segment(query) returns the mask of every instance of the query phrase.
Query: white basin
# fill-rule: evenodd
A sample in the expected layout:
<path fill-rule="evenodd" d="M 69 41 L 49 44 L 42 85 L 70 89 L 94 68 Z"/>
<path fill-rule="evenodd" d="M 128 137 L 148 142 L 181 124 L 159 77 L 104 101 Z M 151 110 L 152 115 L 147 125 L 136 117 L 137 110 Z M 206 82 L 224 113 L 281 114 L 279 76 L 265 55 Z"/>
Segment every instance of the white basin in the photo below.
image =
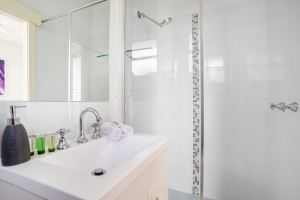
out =
<path fill-rule="evenodd" d="M 166 151 L 168 138 L 163 136 L 148 135 L 140 134 L 135 134 L 124 138 L 118 142 L 108 140 L 107 138 L 103 138 L 96 140 L 91 140 L 85 144 L 78 144 L 70 142 L 72 148 L 65 150 L 57 151 L 53 153 L 42 156 L 37 156 L 30 161 L 19 165 L 8 167 L 4 167 L 0 166 L 0 180 L 2 180 L 46 199 L 63 200 L 72 200 L 87 199 L 91 200 L 110 199 L 105 197 L 125 189 L 131 181 L 155 160 L 160 153 Z M 90 173 L 96 168 L 102 168 L 107 172 L 102 176 L 94 176 Z"/>
<path fill-rule="evenodd" d="M 117 142 L 108 140 L 107 138 L 102 138 L 98 140 L 89 142 L 89 143 L 79 145 L 70 149 L 59 152 L 39 159 L 40 161 L 70 170 L 82 173 L 89 174 L 95 169 L 100 168 L 104 169 L 107 173 L 127 160 L 153 143 L 155 139 L 152 137 L 138 136 L 134 135 L 130 135 Z"/>

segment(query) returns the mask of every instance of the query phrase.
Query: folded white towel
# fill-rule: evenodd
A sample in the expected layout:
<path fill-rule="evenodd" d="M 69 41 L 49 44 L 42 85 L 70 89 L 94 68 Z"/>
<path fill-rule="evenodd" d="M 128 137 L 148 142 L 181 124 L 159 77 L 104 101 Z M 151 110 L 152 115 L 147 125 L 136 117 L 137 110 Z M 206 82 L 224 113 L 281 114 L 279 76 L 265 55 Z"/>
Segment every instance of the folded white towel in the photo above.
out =
<path fill-rule="evenodd" d="M 121 124 L 120 128 L 121 128 L 123 132 L 123 136 L 125 136 L 130 135 L 134 133 L 134 130 L 132 126 L 125 124 Z"/>
<path fill-rule="evenodd" d="M 117 127 L 115 128 L 114 128 L 112 132 L 108 135 L 110 139 L 114 140 L 115 141 L 119 141 L 122 137 L 122 129 L 121 129 Z"/>
<path fill-rule="evenodd" d="M 121 128 L 120 127 L 120 126 L 107 122 L 103 122 L 100 128 L 100 129 L 103 134 L 107 136 L 111 139 L 115 141 L 119 141 L 122 137 L 123 132 Z"/>

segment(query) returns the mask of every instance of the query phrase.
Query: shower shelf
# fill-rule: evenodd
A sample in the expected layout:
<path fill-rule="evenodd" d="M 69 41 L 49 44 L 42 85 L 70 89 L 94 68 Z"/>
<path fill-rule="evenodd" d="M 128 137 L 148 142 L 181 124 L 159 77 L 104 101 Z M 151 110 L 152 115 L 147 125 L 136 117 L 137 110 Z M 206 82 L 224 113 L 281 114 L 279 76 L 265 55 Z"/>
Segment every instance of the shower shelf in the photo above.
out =
<path fill-rule="evenodd" d="M 108 54 L 100 54 L 102 55 L 98 55 L 97 58 L 108 57 L 110 55 Z"/>
<path fill-rule="evenodd" d="M 129 55 L 126 53 L 130 53 L 135 51 L 150 50 L 153 48 L 151 47 L 145 47 L 147 48 L 143 48 L 133 49 L 127 50 L 125 51 L 125 55 L 129 57 L 131 59 L 135 60 L 148 59 L 153 57 L 155 56 L 147 56 L 140 58 L 131 58 L 133 57 Z M 100 54 L 102 55 L 98 55 L 97 58 L 102 58 L 107 57 L 110 55 L 108 54 Z"/>

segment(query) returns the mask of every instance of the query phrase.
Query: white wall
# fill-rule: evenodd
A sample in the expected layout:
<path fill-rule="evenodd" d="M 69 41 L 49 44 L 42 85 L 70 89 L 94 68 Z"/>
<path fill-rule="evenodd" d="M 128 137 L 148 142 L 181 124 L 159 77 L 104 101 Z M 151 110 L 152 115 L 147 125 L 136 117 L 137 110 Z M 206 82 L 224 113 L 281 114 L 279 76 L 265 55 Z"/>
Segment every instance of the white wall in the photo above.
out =
<path fill-rule="evenodd" d="M 205 65 L 205 179 L 205 196 L 212 199 L 225 200 L 296 200 L 300 198 L 300 161 L 299 157 L 300 147 L 300 129 L 299 124 L 300 114 L 289 111 L 283 112 L 269 110 L 272 103 L 300 101 L 300 56 L 300 42 L 299 38 L 300 28 L 299 22 L 300 8 L 300 2 L 293 0 L 227 0 L 223 1 L 211 0 L 204 0 L 204 43 Z"/>
<path fill-rule="evenodd" d="M 5 61 L 5 93 L 4 95 L 0 95 L 0 101 L 15 100 L 25 100 L 27 99 L 28 91 L 26 86 L 27 78 L 27 66 L 23 61 L 23 45 L 21 44 L 14 43 L 6 40 L 0 39 L 0 59 Z"/>

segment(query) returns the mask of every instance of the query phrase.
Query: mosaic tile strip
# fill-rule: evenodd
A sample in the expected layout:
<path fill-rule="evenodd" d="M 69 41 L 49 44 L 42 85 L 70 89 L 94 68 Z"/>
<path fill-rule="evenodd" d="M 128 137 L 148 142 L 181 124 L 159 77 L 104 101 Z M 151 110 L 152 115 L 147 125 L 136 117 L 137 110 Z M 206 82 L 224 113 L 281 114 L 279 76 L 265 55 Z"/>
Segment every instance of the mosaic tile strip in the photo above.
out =
<path fill-rule="evenodd" d="M 193 194 L 199 196 L 200 194 L 200 158 L 200 128 L 201 124 L 200 119 L 201 112 L 200 107 L 201 100 L 200 99 L 200 61 L 199 54 L 200 56 L 199 37 L 199 18 L 198 14 L 193 14 L 192 17 L 192 48 L 193 70 Z"/>

